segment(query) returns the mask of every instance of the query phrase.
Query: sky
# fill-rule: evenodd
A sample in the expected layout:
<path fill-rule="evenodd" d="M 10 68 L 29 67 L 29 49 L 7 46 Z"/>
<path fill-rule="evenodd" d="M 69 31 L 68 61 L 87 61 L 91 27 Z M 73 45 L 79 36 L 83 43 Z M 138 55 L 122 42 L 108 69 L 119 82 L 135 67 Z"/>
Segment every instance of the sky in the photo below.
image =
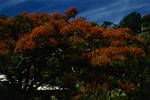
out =
<path fill-rule="evenodd" d="M 132 12 L 136 12 L 134 11 L 141 13 L 141 15 L 144 15 L 150 13 L 150 0 L 0 0 L 0 15 L 13 16 L 14 16 L 22 12 L 26 12 L 35 13 L 43 12 L 47 13 L 58 12 L 62 13 L 67 9 L 71 7 L 75 7 L 77 8 L 79 12 L 78 16 L 82 16 L 86 18 L 87 20 L 101 23 L 104 21 L 110 21 L 117 24 L 118 23 L 119 23 L 122 18 L 126 15 Z"/>

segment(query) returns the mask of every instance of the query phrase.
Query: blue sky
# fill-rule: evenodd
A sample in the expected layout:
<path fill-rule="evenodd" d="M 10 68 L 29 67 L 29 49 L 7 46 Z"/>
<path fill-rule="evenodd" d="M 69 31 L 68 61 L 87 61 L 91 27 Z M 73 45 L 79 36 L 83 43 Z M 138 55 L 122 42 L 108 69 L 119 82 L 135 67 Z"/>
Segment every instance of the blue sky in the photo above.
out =
<path fill-rule="evenodd" d="M 0 0 L 0 15 L 14 16 L 22 12 L 44 12 L 48 13 L 55 12 L 63 12 L 68 8 L 74 6 L 72 7 L 76 7 L 79 11 L 78 17 L 79 16 L 83 16 L 88 20 L 93 21 L 97 21 L 100 23 L 107 20 L 107 21 L 111 21 L 115 23 L 118 23 L 122 18 L 124 16 L 130 13 L 131 12 L 136 11 L 142 14 L 142 15 L 150 13 L 150 0 Z"/>

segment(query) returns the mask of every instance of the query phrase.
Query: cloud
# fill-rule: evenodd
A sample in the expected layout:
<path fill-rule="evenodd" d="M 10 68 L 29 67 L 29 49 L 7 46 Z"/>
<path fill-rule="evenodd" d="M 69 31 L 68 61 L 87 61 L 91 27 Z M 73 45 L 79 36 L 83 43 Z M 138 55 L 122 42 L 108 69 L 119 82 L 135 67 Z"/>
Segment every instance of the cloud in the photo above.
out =
<path fill-rule="evenodd" d="M 80 16 L 85 16 L 88 20 L 92 20 L 99 21 L 100 18 L 102 22 L 103 21 L 107 19 L 116 22 L 114 23 L 118 23 L 118 22 L 121 17 L 126 15 L 127 13 L 139 10 L 140 9 L 145 9 L 149 7 L 150 3 L 146 2 L 140 3 L 142 2 L 131 2 L 128 0 L 121 0 L 123 1 L 118 1 L 105 5 L 101 7 L 95 7 L 95 8 L 84 12 L 79 15 Z"/>
<path fill-rule="evenodd" d="M 82 13 L 79 15 L 83 15 L 86 16 L 90 14 L 94 14 L 98 12 L 106 11 L 112 8 L 114 8 L 120 6 L 121 3 L 122 5 L 122 1 L 118 2 L 115 2 L 108 5 L 109 4 L 103 5 L 103 7 L 96 8 L 95 6 L 95 8 Z M 107 6 L 107 7 L 106 8 L 106 6 Z"/>
<path fill-rule="evenodd" d="M 9 16 L 13 16 L 18 14 L 23 11 L 32 12 L 44 12 L 48 13 L 55 12 L 63 12 L 70 7 L 73 6 L 77 7 L 78 11 L 79 9 L 79 15 L 77 16 L 84 16 L 87 20 L 94 21 L 102 22 L 106 20 L 111 21 L 117 23 L 121 18 L 129 13 L 134 11 L 138 11 L 142 14 L 145 14 L 149 12 L 150 10 L 149 6 L 150 4 L 147 0 L 107 0 L 67 0 L 2 0 L 1 4 L 0 5 L 0 14 L 3 14 Z"/>

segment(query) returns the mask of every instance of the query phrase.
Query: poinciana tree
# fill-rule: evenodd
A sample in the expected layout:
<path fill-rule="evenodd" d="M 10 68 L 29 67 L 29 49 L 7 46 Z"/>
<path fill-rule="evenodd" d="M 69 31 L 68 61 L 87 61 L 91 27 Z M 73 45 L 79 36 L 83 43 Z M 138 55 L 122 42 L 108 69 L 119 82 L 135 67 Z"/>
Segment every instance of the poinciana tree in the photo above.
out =
<path fill-rule="evenodd" d="M 144 96 L 149 98 L 148 90 L 149 92 L 148 78 L 144 73 L 146 69 L 148 73 L 149 71 L 148 64 L 149 66 L 149 52 L 145 51 L 146 45 L 144 40 L 138 37 L 129 34 L 131 31 L 125 28 L 113 29 L 106 29 L 100 26 L 94 24 L 82 18 L 73 18 L 77 14 L 77 10 L 75 8 L 71 8 L 63 14 L 56 13 L 50 14 L 31 14 L 25 13 L 21 16 L 26 16 L 32 20 L 32 25 L 35 27 L 31 27 L 32 31 L 23 31 L 25 32 L 16 42 L 14 49 L 12 49 L 8 52 L 9 56 L 9 65 L 1 64 L 7 69 L 2 73 L 6 74 L 11 86 L 12 86 L 18 90 L 32 91 L 43 85 L 56 86 L 65 89 L 69 90 L 71 92 L 70 99 L 96 99 L 105 100 L 121 98 L 128 99 L 139 100 Z"/>

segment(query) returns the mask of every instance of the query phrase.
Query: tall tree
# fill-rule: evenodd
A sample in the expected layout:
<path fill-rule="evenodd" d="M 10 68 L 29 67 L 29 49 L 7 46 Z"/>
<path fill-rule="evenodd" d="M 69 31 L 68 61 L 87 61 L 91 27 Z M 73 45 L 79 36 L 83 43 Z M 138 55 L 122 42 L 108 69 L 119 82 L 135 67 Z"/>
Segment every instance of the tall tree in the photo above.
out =
<path fill-rule="evenodd" d="M 8 50 L 8 52 L 1 54 L 0 63 L 1 64 L 0 69 L 1 73 L 6 74 L 9 82 L 8 86 L 12 87 L 12 88 L 17 90 L 21 93 L 20 91 L 24 90 L 23 93 L 29 93 L 31 94 L 35 92 L 39 86 L 59 86 L 61 91 L 66 89 L 71 91 L 70 98 L 64 100 L 72 99 L 77 100 L 85 100 L 89 99 L 93 100 L 103 100 L 112 99 L 117 100 L 117 98 L 127 97 L 131 100 L 140 100 L 144 97 L 148 100 L 150 87 L 149 74 L 150 69 L 149 68 L 149 50 L 145 51 L 145 41 L 138 37 L 131 34 L 127 34 L 131 31 L 127 28 L 117 28 L 119 29 L 111 28 L 104 28 L 100 26 L 94 24 L 82 18 L 74 18 L 77 12 L 75 8 L 71 8 L 71 10 L 67 10 L 64 14 L 55 13 L 53 14 L 27 14 L 28 18 L 31 18 L 35 27 L 30 29 L 30 24 L 25 24 L 26 20 L 22 20 L 22 17 L 17 17 L 12 25 L 15 30 L 17 34 L 23 33 L 23 37 L 18 37 L 15 42 L 14 48 L 9 48 L 13 43 L 5 41 L 0 42 L 1 46 L 0 50 Z M 25 27 L 18 27 L 23 25 Z M 18 29 L 17 27 L 22 28 Z"/>

